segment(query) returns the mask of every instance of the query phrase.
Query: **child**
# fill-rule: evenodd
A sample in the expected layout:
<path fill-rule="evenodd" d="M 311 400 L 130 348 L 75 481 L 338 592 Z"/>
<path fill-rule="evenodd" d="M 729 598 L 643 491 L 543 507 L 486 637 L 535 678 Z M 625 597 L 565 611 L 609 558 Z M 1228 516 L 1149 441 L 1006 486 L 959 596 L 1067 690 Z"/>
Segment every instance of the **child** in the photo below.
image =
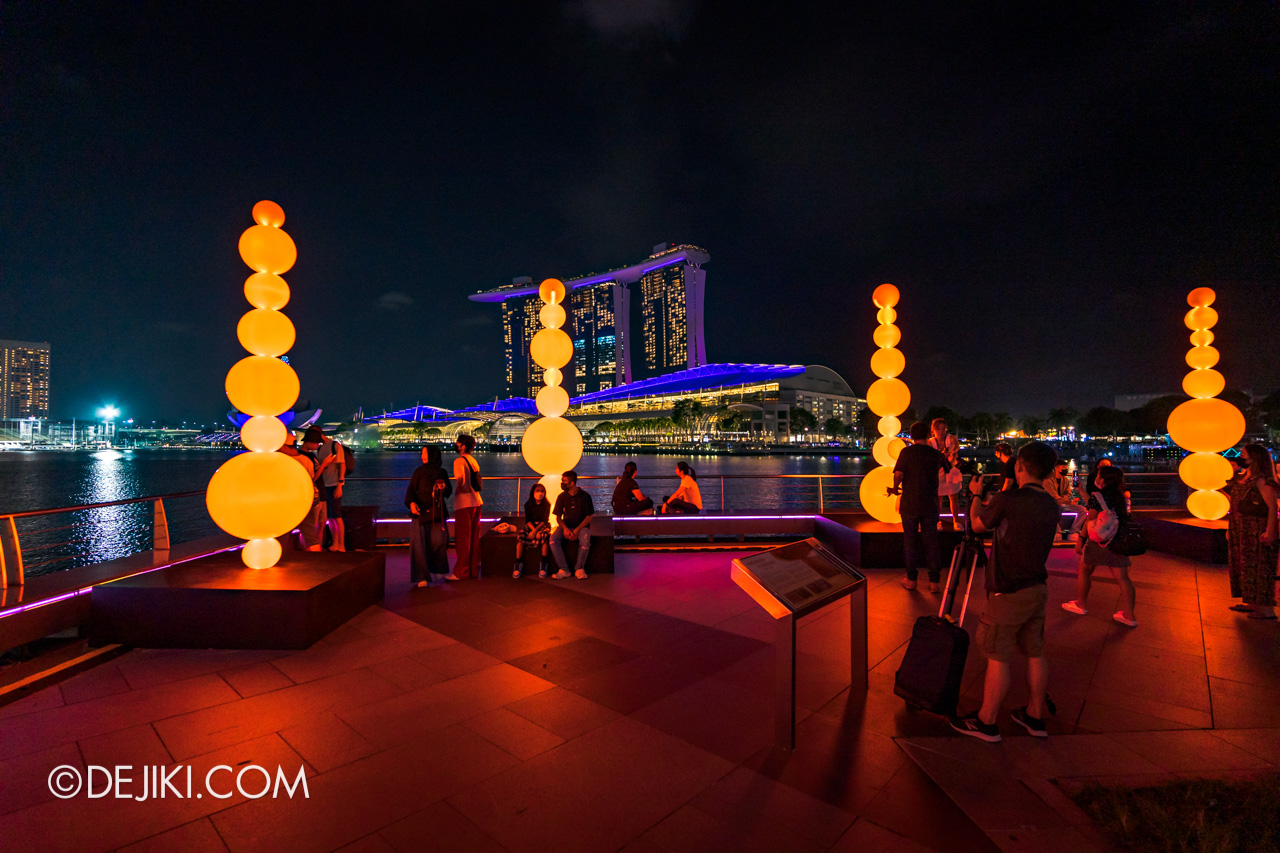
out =
<path fill-rule="evenodd" d="M 518 579 L 522 576 L 521 561 L 525 546 L 540 548 L 541 558 L 539 573 L 540 578 L 547 578 L 547 564 L 548 544 L 551 532 L 549 522 L 551 505 L 546 496 L 546 488 L 540 483 L 535 483 L 531 489 L 529 498 L 524 507 L 525 525 L 519 532 L 516 547 L 516 565 L 512 577 Z"/>

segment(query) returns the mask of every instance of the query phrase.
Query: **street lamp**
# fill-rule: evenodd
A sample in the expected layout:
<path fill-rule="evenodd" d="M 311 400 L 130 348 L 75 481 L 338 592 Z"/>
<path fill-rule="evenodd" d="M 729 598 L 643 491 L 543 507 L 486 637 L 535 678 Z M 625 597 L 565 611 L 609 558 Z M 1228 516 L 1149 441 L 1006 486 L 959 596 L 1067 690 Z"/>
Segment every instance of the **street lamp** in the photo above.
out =
<path fill-rule="evenodd" d="M 97 415 L 104 423 L 104 437 L 109 445 L 114 432 L 113 423 L 115 418 L 119 417 L 121 411 L 113 405 L 107 405 L 97 410 Z"/>

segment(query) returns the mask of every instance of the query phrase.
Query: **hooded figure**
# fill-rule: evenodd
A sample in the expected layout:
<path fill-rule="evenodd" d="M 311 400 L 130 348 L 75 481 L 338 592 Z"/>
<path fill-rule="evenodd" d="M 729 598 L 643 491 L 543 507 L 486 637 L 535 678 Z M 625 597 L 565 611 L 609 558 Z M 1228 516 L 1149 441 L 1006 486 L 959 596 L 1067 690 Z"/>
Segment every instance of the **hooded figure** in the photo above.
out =
<path fill-rule="evenodd" d="M 423 463 L 414 471 L 405 495 L 405 504 L 412 514 L 412 526 L 410 535 L 411 555 L 411 582 L 418 588 L 441 582 L 449 571 L 447 554 L 448 536 L 446 521 L 448 514 L 447 498 L 453 493 L 449 474 L 443 469 L 440 448 L 431 444 L 422 450 Z"/>

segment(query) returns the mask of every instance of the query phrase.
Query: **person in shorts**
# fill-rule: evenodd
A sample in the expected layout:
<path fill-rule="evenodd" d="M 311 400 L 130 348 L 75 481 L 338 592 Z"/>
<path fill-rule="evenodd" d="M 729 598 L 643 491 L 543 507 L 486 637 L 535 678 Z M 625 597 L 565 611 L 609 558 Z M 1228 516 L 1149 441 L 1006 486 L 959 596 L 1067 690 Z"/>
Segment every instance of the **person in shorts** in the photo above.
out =
<path fill-rule="evenodd" d="M 1053 472 L 1057 453 L 1044 442 L 1031 442 L 1019 447 L 1014 468 L 1018 486 L 981 500 L 982 484 L 976 477 L 969 487 L 975 496 L 970 508 L 973 530 L 978 533 L 993 531 L 991 556 L 986 571 L 987 603 L 974 638 L 987 659 L 982 707 L 975 713 L 950 718 L 952 728 L 963 734 L 994 743 L 1002 739 L 996 719 L 1010 686 L 1012 658 L 1018 651 L 1028 660 L 1029 704 L 1012 712 L 1012 719 L 1034 736 L 1047 737 L 1045 723 L 1048 670 L 1044 655 L 1044 631 L 1047 596 L 1047 562 L 1056 534 L 1061 510 L 1055 500 L 1045 492 L 1042 483 Z"/>

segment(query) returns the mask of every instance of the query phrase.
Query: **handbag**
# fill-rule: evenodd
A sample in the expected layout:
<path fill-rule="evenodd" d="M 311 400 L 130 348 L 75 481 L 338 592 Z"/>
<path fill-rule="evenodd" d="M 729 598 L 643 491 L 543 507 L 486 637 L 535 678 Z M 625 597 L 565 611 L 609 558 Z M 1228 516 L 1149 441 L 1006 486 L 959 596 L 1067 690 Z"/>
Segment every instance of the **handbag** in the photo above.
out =
<path fill-rule="evenodd" d="M 1120 522 L 1118 514 L 1109 508 L 1100 491 L 1094 493 L 1103 509 L 1089 530 L 1090 538 L 1119 555 L 1129 557 L 1143 555 L 1147 550 L 1146 534 L 1141 526 L 1131 521 Z M 1104 534 L 1109 530 L 1109 525 L 1114 525 L 1114 529 L 1107 539 L 1100 539 L 1098 533 Z"/>
<path fill-rule="evenodd" d="M 1088 535 L 1091 540 L 1105 547 L 1113 540 L 1119 531 L 1120 524 L 1118 514 L 1109 507 L 1101 492 L 1093 492 L 1101 508 L 1098 516 L 1087 524 Z"/>

